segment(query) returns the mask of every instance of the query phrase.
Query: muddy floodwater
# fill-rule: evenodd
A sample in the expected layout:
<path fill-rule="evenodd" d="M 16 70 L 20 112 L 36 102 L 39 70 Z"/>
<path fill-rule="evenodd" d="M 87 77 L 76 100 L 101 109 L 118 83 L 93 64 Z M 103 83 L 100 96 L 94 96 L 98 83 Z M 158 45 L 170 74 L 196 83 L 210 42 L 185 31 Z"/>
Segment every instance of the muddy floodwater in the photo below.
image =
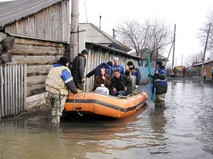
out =
<path fill-rule="evenodd" d="M 168 83 L 168 92 L 166 95 L 166 105 L 167 109 L 164 110 L 156 109 L 150 100 L 147 101 L 148 106 L 141 110 L 131 117 L 120 120 L 116 120 L 96 119 L 92 118 L 86 119 L 79 119 L 75 117 L 65 117 L 59 127 L 50 123 L 49 111 L 37 113 L 36 115 L 21 117 L 16 117 L 0 120 L 0 159 L 85 159 L 154 159 L 213 159 L 213 85 L 201 82 L 179 81 L 173 81 Z M 140 88 L 149 93 L 149 86 Z"/>

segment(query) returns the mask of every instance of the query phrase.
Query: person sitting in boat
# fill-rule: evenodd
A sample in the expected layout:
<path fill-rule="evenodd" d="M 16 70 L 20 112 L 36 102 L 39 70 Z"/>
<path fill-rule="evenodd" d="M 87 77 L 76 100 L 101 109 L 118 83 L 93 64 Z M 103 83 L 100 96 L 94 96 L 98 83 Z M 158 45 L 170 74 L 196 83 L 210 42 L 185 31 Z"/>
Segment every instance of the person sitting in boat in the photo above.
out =
<path fill-rule="evenodd" d="M 93 75 L 95 75 L 95 77 L 99 75 L 100 73 L 100 69 L 104 67 L 105 69 L 106 75 L 107 73 L 110 77 L 112 74 L 112 65 L 113 65 L 112 61 L 108 61 L 106 64 L 106 62 L 102 63 L 95 68 L 86 75 L 86 78 L 89 78 Z"/>
<path fill-rule="evenodd" d="M 114 57 L 113 60 L 114 63 L 112 67 L 113 72 L 115 69 L 120 69 L 121 74 L 123 75 L 124 74 L 124 70 L 123 66 L 119 64 L 119 60 L 118 57 Z"/>
<path fill-rule="evenodd" d="M 132 83 L 132 92 L 133 94 L 137 94 L 137 89 L 141 79 L 141 74 L 139 69 L 135 67 L 135 66 L 132 61 L 129 61 L 127 64 L 128 68 L 125 72 L 124 75 L 125 75 L 131 79 Z"/>
<path fill-rule="evenodd" d="M 126 96 L 132 92 L 132 84 L 130 79 L 126 76 L 121 74 L 120 69 L 115 69 L 114 72 L 114 76 L 111 80 L 111 95 L 118 96 L 116 95 L 121 95 Z"/>
<path fill-rule="evenodd" d="M 95 77 L 95 81 L 94 88 L 95 90 L 96 88 L 101 86 L 101 84 L 104 84 L 105 87 L 109 89 L 110 89 L 111 79 L 111 78 L 107 73 L 106 75 L 106 70 L 103 66 L 100 70 L 99 75 Z"/>

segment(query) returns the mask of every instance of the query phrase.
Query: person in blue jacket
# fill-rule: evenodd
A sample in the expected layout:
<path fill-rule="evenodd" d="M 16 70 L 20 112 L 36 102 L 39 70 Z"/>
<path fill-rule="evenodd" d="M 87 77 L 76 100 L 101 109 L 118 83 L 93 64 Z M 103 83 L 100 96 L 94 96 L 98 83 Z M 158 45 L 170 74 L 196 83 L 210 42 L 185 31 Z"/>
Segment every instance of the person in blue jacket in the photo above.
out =
<path fill-rule="evenodd" d="M 55 64 L 53 64 L 53 65 L 49 72 L 45 83 L 46 85 L 46 89 L 49 95 L 51 101 L 52 107 L 52 123 L 60 123 L 60 118 L 62 114 L 62 112 L 64 108 L 65 102 L 67 98 L 68 93 L 71 92 L 75 94 L 79 92 L 78 91 L 76 87 L 74 81 L 73 83 L 73 78 L 71 73 L 68 67 L 69 61 L 69 59 L 65 57 L 61 57 L 59 61 Z"/>
<path fill-rule="evenodd" d="M 87 78 L 89 78 L 93 75 L 95 75 L 95 77 L 99 75 L 100 74 L 100 70 L 101 68 L 105 68 L 105 73 L 110 76 L 112 75 L 112 61 L 108 61 L 106 64 L 106 62 L 102 63 L 95 68 L 86 75 Z"/>
<path fill-rule="evenodd" d="M 113 71 L 119 69 L 121 74 L 124 75 L 124 70 L 123 66 L 119 64 L 119 60 L 118 57 L 114 57 L 113 59 L 114 65 L 113 63 L 112 69 Z"/>
<path fill-rule="evenodd" d="M 211 70 L 212 79 L 213 81 L 213 66 Z"/>
<path fill-rule="evenodd" d="M 155 107 L 158 108 L 166 108 L 165 105 L 165 95 L 167 91 L 167 80 L 166 73 L 167 75 L 165 68 L 162 63 L 162 61 L 157 61 L 156 70 L 154 76 L 148 75 L 151 76 L 153 78 L 154 82 L 154 86 L 156 89 L 156 94 Z"/>

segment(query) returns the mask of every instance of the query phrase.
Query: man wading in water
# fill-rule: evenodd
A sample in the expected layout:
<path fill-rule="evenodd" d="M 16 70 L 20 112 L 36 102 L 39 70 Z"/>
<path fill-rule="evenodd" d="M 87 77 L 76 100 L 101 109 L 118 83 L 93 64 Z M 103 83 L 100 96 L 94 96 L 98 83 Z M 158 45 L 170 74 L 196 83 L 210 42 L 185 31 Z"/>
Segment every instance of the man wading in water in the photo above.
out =
<path fill-rule="evenodd" d="M 76 87 L 73 81 L 73 78 L 70 71 L 68 67 L 69 62 L 68 58 L 64 57 L 61 57 L 59 61 L 55 64 L 53 64 L 52 68 L 51 68 L 47 77 L 46 84 L 47 84 L 46 89 L 48 91 L 52 106 L 52 113 L 53 117 L 52 119 L 52 123 L 60 123 L 60 118 L 62 114 L 62 112 L 64 108 L 65 102 L 67 98 L 68 92 L 70 91 L 75 94 L 78 92 Z"/>
<path fill-rule="evenodd" d="M 166 108 L 165 105 L 165 95 L 167 91 L 167 80 L 165 67 L 162 65 L 162 61 L 157 61 L 157 66 L 154 76 L 148 75 L 152 77 L 155 82 L 154 81 L 154 86 L 156 89 L 156 93 L 155 108 Z"/>

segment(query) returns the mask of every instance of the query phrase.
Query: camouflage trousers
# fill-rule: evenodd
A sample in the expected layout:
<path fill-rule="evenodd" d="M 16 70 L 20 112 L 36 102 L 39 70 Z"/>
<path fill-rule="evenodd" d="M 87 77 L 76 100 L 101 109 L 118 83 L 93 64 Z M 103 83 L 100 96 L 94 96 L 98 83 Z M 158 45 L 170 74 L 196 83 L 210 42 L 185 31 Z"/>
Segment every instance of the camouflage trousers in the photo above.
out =
<path fill-rule="evenodd" d="M 156 94 L 155 107 L 156 108 L 165 108 L 165 94 Z"/>
<path fill-rule="evenodd" d="M 67 97 L 66 95 L 60 95 L 59 97 L 59 94 L 49 93 L 50 101 L 51 99 L 52 109 L 52 123 L 60 123 L 60 118 L 62 114 L 62 112 L 64 108 Z"/>

